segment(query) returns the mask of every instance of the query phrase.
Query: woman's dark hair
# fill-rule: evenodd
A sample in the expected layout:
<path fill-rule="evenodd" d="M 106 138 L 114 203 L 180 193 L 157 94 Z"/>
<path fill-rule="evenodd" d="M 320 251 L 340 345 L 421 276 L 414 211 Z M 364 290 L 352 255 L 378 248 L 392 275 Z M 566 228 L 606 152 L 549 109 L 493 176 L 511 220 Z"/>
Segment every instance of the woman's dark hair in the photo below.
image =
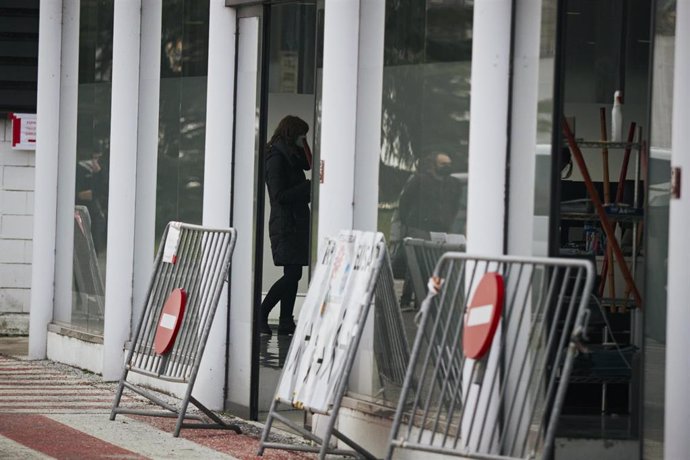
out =
<path fill-rule="evenodd" d="M 307 133 L 309 129 L 309 125 L 303 120 L 296 116 L 288 115 L 281 120 L 275 130 L 268 144 L 270 146 L 278 140 L 282 140 L 286 144 L 290 146 L 295 145 L 296 141 L 299 136 Z"/>

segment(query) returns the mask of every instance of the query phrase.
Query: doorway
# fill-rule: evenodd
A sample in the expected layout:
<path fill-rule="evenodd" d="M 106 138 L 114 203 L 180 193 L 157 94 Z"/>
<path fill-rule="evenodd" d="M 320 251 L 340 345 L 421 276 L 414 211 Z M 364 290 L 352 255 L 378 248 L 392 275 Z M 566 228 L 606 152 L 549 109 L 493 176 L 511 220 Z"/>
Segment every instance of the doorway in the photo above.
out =
<path fill-rule="evenodd" d="M 558 89 L 554 115 L 556 139 L 552 165 L 551 256 L 587 258 L 594 263 L 598 277 L 590 310 L 588 354 L 578 358 L 568 391 L 557 436 L 570 438 L 603 439 L 630 458 L 658 458 L 663 439 L 663 366 L 665 331 L 658 324 L 665 324 L 666 238 L 668 231 L 668 195 L 663 185 L 669 176 L 670 119 L 658 116 L 654 112 L 670 114 L 670 100 L 660 89 L 669 91 L 655 61 L 668 66 L 671 37 L 667 29 L 675 11 L 675 2 L 656 2 L 649 0 L 613 0 L 605 3 L 592 0 L 567 0 L 560 3 Z M 560 148 L 570 136 L 571 150 Z M 602 206 L 592 202 L 591 195 L 599 196 Z M 560 116 L 565 118 L 566 129 L 561 129 Z M 584 173 L 578 163 L 585 164 L 588 178 Z M 572 144 L 577 146 L 577 156 L 573 151 Z"/>
<path fill-rule="evenodd" d="M 273 283 L 282 276 L 282 267 L 276 267 L 273 262 L 268 230 L 270 207 L 264 179 L 264 163 L 265 147 L 281 119 L 288 115 L 295 115 L 310 124 L 307 139 L 312 151 L 314 165 L 319 163 L 320 93 L 322 61 L 321 57 L 323 30 L 323 0 L 290 1 L 238 8 L 237 31 L 236 125 L 235 166 L 241 177 L 235 177 L 236 184 L 251 181 L 252 196 L 239 196 L 236 186 L 235 201 L 251 202 L 253 211 L 249 217 L 253 223 L 253 273 L 251 293 L 252 321 L 251 379 L 250 388 L 250 419 L 265 420 L 293 336 L 278 334 L 277 327 L 280 303 L 273 309 L 268 319 L 274 334 L 259 334 L 258 321 L 261 302 Z M 316 227 L 318 211 L 318 177 L 312 177 L 313 170 L 304 172 L 312 182 L 311 219 L 311 251 L 313 260 L 317 246 Z M 297 318 L 308 287 L 309 267 L 305 267 L 299 284 L 293 317 Z M 246 169 L 237 169 L 241 162 L 247 163 Z"/>

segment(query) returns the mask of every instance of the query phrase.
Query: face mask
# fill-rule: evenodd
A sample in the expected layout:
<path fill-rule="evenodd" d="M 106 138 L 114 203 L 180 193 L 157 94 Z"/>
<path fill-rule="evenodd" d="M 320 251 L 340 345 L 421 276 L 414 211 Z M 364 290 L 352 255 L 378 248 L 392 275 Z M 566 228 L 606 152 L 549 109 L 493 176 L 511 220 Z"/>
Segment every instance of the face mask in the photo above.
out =
<path fill-rule="evenodd" d="M 449 176 L 451 173 L 451 167 L 449 166 L 439 166 L 437 169 L 437 174 L 440 176 Z"/>
<path fill-rule="evenodd" d="M 301 148 L 304 148 L 305 135 L 301 135 L 299 136 L 298 136 L 295 142 L 296 145 Z"/>

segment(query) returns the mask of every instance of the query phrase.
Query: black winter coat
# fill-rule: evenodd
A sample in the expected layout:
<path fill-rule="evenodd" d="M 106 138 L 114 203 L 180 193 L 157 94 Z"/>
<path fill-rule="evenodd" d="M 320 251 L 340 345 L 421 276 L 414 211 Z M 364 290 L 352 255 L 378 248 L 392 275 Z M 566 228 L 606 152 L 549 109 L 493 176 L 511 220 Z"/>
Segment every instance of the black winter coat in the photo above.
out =
<path fill-rule="evenodd" d="M 425 231 L 442 232 L 452 232 L 458 230 L 451 228 L 460 207 L 460 199 L 462 191 L 462 183 L 457 179 L 451 176 L 443 177 L 435 177 L 428 172 L 416 173 L 409 178 L 402 191 L 399 201 L 399 210 L 401 223 L 407 227 Z"/>
<path fill-rule="evenodd" d="M 269 234 L 273 258 L 275 266 L 296 265 L 306 266 L 309 262 L 309 244 L 310 212 L 308 204 L 311 196 L 311 182 L 307 180 L 303 171 L 310 169 L 303 150 L 295 146 L 289 147 L 281 141 L 276 141 L 269 148 L 265 158 L 265 179 L 270 200 Z"/>

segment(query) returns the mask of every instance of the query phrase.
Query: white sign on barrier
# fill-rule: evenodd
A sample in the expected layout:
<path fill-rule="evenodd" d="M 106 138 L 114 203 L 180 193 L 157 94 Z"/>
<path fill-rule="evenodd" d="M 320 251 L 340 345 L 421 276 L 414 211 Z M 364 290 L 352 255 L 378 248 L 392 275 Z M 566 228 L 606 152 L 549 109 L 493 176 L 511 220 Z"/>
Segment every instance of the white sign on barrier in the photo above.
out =
<path fill-rule="evenodd" d="M 365 319 L 363 299 L 367 298 L 366 293 L 374 288 L 375 280 L 373 273 L 377 265 L 379 247 L 384 247 L 382 233 L 348 231 L 341 232 L 337 239 L 328 241 L 319 258 L 299 318 L 297 326 L 275 396 L 282 402 L 318 413 L 327 413 L 333 403 L 341 379 L 348 377 L 345 367 L 350 347 L 359 327 Z"/>
<path fill-rule="evenodd" d="M 168 232 L 167 237 L 165 241 L 163 256 L 163 262 L 175 264 L 177 259 L 177 253 L 180 237 L 180 222 L 172 222 L 168 228 Z"/>

